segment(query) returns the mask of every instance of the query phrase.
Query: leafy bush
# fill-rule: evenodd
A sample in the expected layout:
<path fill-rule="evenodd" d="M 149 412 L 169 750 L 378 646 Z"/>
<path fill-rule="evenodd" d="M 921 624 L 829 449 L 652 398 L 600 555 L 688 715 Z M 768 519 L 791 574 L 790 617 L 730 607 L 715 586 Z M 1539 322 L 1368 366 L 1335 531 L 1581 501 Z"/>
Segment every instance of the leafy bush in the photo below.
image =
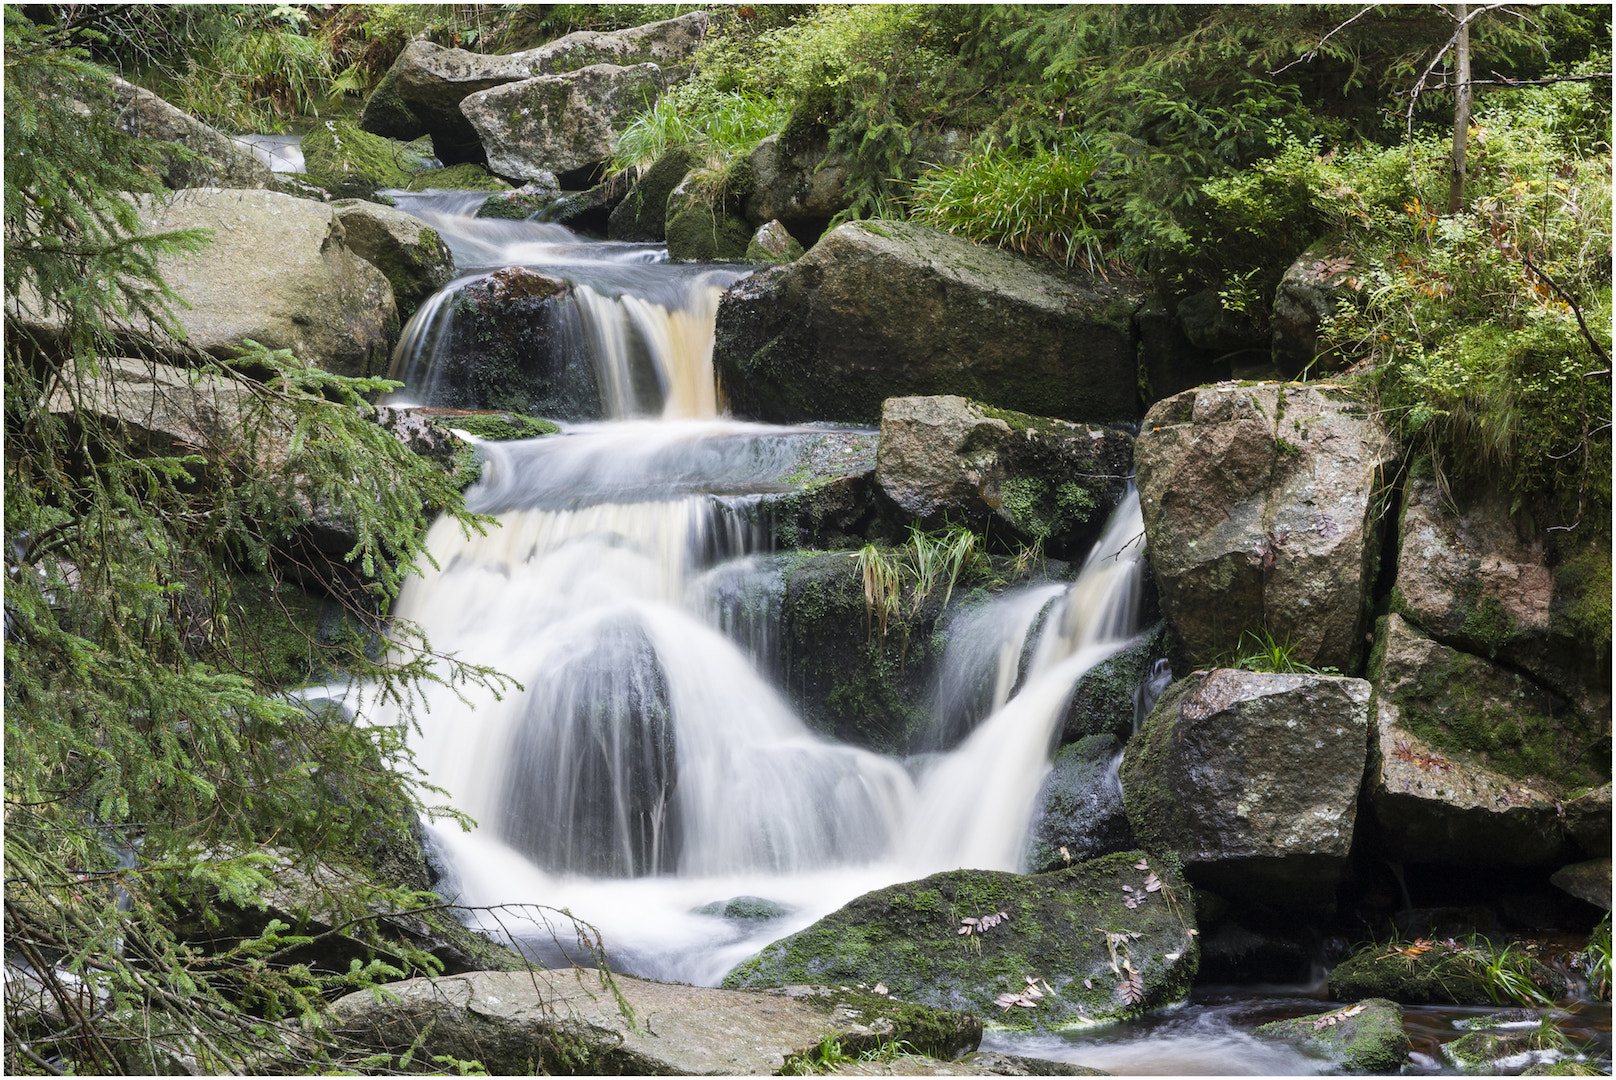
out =
<path fill-rule="evenodd" d="M 750 151 L 760 140 L 783 129 L 788 113 L 783 100 L 735 91 L 715 91 L 702 82 L 686 82 L 665 93 L 652 108 L 635 118 L 616 138 L 611 171 L 642 173 L 673 146 L 686 145 L 695 148 L 704 159 L 707 172 L 720 173 L 736 158 Z"/>

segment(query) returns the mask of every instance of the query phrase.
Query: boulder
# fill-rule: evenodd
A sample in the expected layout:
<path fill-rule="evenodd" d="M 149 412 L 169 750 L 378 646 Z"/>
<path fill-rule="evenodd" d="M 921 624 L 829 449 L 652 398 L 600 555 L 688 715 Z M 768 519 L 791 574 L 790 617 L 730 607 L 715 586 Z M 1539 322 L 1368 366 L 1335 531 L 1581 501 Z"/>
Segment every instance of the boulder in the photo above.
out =
<path fill-rule="evenodd" d="M 1606 857 L 1568 865 L 1556 871 L 1550 878 L 1551 883 L 1573 896 L 1609 911 L 1612 905 L 1612 860 Z"/>
<path fill-rule="evenodd" d="M 1568 846 L 1557 806 L 1562 789 L 1551 782 L 1533 778 L 1520 766 L 1526 761 L 1565 762 L 1564 745 L 1554 722 L 1532 708 L 1542 695 L 1513 698 L 1526 687 L 1515 676 L 1428 640 L 1393 614 L 1385 619 L 1376 653 L 1375 736 L 1372 740 L 1367 795 L 1379 828 L 1381 849 L 1392 860 L 1474 866 L 1519 867 L 1563 862 Z M 1515 776 L 1488 766 L 1499 759 Z"/>
<path fill-rule="evenodd" d="M 424 314 L 411 331 L 422 336 L 419 347 L 409 340 L 399 351 L 423 366 L 394 370 L 393 377 L 405 382 L 425 405 L 451 408 L 506 411 L 571 420 L 599 417 L 602 406 L 593 363 L 558 345 L 556 322 L 561 305 L 570 304 L 571 288 L 565 281 L 515 266 L 456 281 L 451 292 L 439 299 L 429 319 Z"/>
<path fill-rule="evenodd" d="M 1403 509 L 1392 609 L 1444 644 L 1508 664 L 1573 701 L 1582 712 L 1608 715 L 1610 704 L 1610 545 L 1538 530 L 1510 515 L 1508 497 L 1489 488 L 1455 492 L 1451 504 L 1435 479 L 1415 478 L 1409 482 Z"/>
<path fill-rule="evenodd" d="M 1587 857 L 1598 857 L 1610 851 L 1612 835 L 1611 784 L 1607 783 L 1564 800 L 1563 806 L 1566 831 Z"/>
<path fill-rule="evenodd" d="M 1166 617 L 1182 642 L 1175 668 L 1229 662 L 1242 647 L 1242 635 L 1266 633 L 1289 646 L 1293 662 L 1350 673 L 1359 670 L 1380 548 L 1381 502 L 1396 449 L 1382 426 L 1341 388 L 1330 384 L 1217 385 L 1190 390 L 1155 404 L 1146 414 L 1136 446 L 1137 480 L 1150 555 Z"/>
<path fill-rule="evenodd" d="M 700 161 L 698 153 L 689 144 L 681 144 L 668 149 L 637 179 L 625 198 L 610 214 L 606 236 L 609 240 L 626 242 L 659 243 L 666 239 L 668 196 Z"/>
<path fill-rule="evenodd" d="M 527 181 L 553 173 L 565 186 L 570 180 L 587 178 L 611 157 L 615 134 L 632 118 L 652 106 L 664 87 L 662 73 L 654 63 L 627 67 L 599 64 L 563 74 L 539 76 L 466 95 L 459 106 L 484 145 L 489 171 L 505 179 Z"/>
<path fill-rule="evenodd" d="M 1566 1041 L 1551 1028 L 1536 1026 L 1534 1030 L 1475 1031 L 1441 1045 L 1442 1056 L 1454 1065 L 1461 1074 L 1492 1076 L 1515 1075 L 1588 1075 L 1576 1070 L 1564 1072 L 1554 1067 L 1565 1057 Z M 1595 1070 L 1592 1075 L 1604 1075 L 1604 1070 Z M 1572 1061 L 1565 1064 L 1576 1066 L 1581 1063 Z"/>
<path fill-rule="evenodd" d="M 1288 267 L 1277 289 L 1270 319 L 1271 350 L 1274 362 L 1285 374 L 1293 376 L 1311 367 L 1315 370 L 1327 370 L 1342 366 L 1339 354 L 1321 354 L 1318 338 L 1320 327 L 1346 304 L 1355 302 L 1358 285 L 1351 256 L 1339 240 L 1324 240 L 1310 247 Z"/>
<path fill-rule="evenodd" d="M 1233 367 L 1229 355 L 1209 352 L 1193 345 L 1185 334 L 1178 318 L 1171 314 L 1159 299 L 1151 298 L 1134 318 L 1139 340 L 1139 387 L 1142 405 L 1147 408 L 1161 400 L 1202 385 L 1226 381 L 1232 377 Z"/>
<path fill-rule="evenodd" d="M 367 100 L 359 122 L 366 131 L 408 141 L 430 133 L 437 156 L 447 164 L 482 161 L 485 153 L 474 129 L 459 107 L 468 95 L 510 83 L 603 63 L 626 66 L 649 62 L 657 64 L 671 81 L 700 44 L 710 22 L 706 12 L 695 13 L 614 33 L 576 32 L 533 50 L 501 56 L 486 55 L 439 47 L 423 40 L 410 41 Z"/>
<path fill-rule="evenodd" d="M 845 157 L 828 155 L 828 143 L 818 142 L 783 147 L 779 134 L 761 139 L 746 158 L 752 189 L 743 209 L 748 220 L 757 222 L 780 221 L 783 226 L 812 242 L 822 234 L 830 220 L 850 205 L 847 187 L 849 169 Z"/>
<path fill-rule="evenodd" d="M 793 263 L 760 272 L 732 287 L 721 302 L 716 328 L 715 365 L 736 413 L 773 421 L 820 419 L 875 422 L 887 397 L 950 394 L 1029 414 L 1093 423 L 1129 421 L 1136 415 L 1135 343 L 1130 319 L 1144 295 L 1132 285 L 1092 279 L 910 222 L 852 221 L 824 236 L 807 255 Z"/>
<path fill-rule="evenodd" d="M 921 1051 L 954 1057 L 979 1045 L 982 1027 L 977 1017 L 922 1008 L 868 994 L 797 990 L 789 994 L 757 993 L 660 983 L 578 969 L 511 972 L 478 971 L 450 977 L 412 979 L 388 984 L 385 997 L 365 989 L 334 1001 L 328 1023 L 343 1035 L 387 1053 L 411 1051 L 428 1059 L 442 1055 L 480 1062 L 490 1075 L 525 1075 L 539 1072 L 584 1075 L 764 1075 L 781 1073 L 792 1060 L 809 1059 L 823 1038 L 830 1037 L 852 1054 L 894 1042 L 908 1042 Z"/>
<path fill-rule="evenodd" d="M 1474 946 L 1424 939 L 1413 942 L 1364 945 L 1328 972 L 1329 995 L 1335 1000 L 1354 1001 L 1370 997 L 1388 999 L 1404 1005 L 1452 1004 L 1465 1005 L 1496 1005 L 1497 987 L 1487 968 L 1496 953 L 1484 939 Z M 1556 997 L 1566 989 L 1564 977 L 1518 952 L 1516 970 L 1549 997 Z"/>
<path fill-rule="evenodd" d="M 1114 766 L 1121 744 L 1113 735 L 1092 735 L 1059 750 L 1038 794 L 1028 838 L 1025 865 L 1033 872 L 1055 871 L 1078 862 L 1133 849 L 1137 844 L 1127 821 L 1121 789 Z"/>
<path fill-rule="evenodd" d="M 367 132 L 350 123 L 334 120 L 317 123 L 304 137 L 302 144 L 308 181 L 341 198 L 371 199 L 379 191 L 386 188 L 406 189 L 418 175 L 436 166 L 429 148 L 424 142 L 407 144 Z"/>
<path fill-rule="evenodd" d="M 587 233 L 597 236 L 604 236 L 609 228 L 610 214 L 626 196 L 628 188 L 625 176 L 620 174 L 607 179 L 588 189 L 563 195 L 542 212 L 541 219 L 563 225 L 576 232 Z"/>
<path fill-rule="evenodd" d="M 1177 320 L 1185 338 L 1191 345 L 1210 354 L 1222 356 L 1260 350 L 1266 352 L 1267 336 L 1245 312 L 1232 311 L 1227 308 L 1217 290 L 1207 289 L 1182 299 L 1178 305 Z"/>
<path fill-rule="evenodd" d="M 481 219 L 512 220 L 547 219 L 551 209 L 562 196 L 558 188 L 546 188 L 544 184 L 529 183 L 518 189 L 491 194 L 481 205 L 474 216 Z"/>
<path fill-rule="evenodd" d="M 770 220 L 757 229 L 747 247 L 744 257 L 746 262 L 777 264 L 793 261 L 803 255 L 804 249 L 778 220 Z"/>
<path fill-rule="evenodd" d="M 300 360 L 339 374 L 355 376 L 384 372 L 390 347 L 399 330 L 397 309 L 386 276 L 347 247 L 344 227 L 328 205 L 266 191 L 203 188 L 189 190 L 162 204 L 144 196 L 138 201 L 142 227 L 152 233 L 194 228 L 212 230 L 212 242 L 197 254 L 162 256 L 156 270 L 184 303 L 175 313 L 190 345 L 220 358 L 231 358 L 247 338 L 273 349 L 290 348 Z M 151 334 L 137 326 L 135 336 Z"/>
<path fill-rule="evenodd" d="M 442 168 L 424 170 L 416 174 L 407 185 L 407 190 L 414 192 L 434 190 L 464 190 L 502 192 L 510 190 L 510 185 L 489 173 L 482 165 L 471 163 L 463 163 Z"/>
<path fill-rule="evenodd" d="M 455 270 L 452 254 L 437 232 L 418 218 L 399 210 L 353 198 L 333 203 L 332 207 L 342 225 L 348 247 L 384 274 L 391 286 L 401 319 L 407 320 L 426 298 L 449 282 Z"/>
<path fill-rule="evenodd" d="M 745 219 L 734 213 L 728 204 L 722 190 L 710 191 L 698 186 L 693 175 L 687 177 L 669 193 L 666 204 L 666 240 L 670 259 L 679 262 L 740 262 L 745 259 L 751 231 Z"/>
<path fill-rule="evenodd" d="M 799 933 L 777 941 L 727 974 L 723 985 L 739 989 L 805 982 L 885 984 L 896 998 L 994 1016 L 998 1024 L 1057 1028 L 1128 1017 L 1184 999 L 1193 980 L 1198 956 L 1189 891 L 1168 864 L 1131 852 L 1106 857 L 1049 874 L 1026 876 L 990 871 L 955 870 L 869 892 Z"/>
<path fill-rule="evenodd" d="M 121 108 L 114 125 L 117 129 L 133 136 L 178 144 L 200 156 L 200 160 L 182 160 L 178 155 L 164 155 L 159 178 L 165 186 L 175 189 L 205 187 L 265 189 L 274 183 L 272 170 L 255 156 L 250 148 L 194 118 L 151 92 L 113 76 L 110 81 L 114 107 Z"/>
<path fill-rule="evenodd" d="M 1410 1041 L 1402 1023 L 1402 1007 L 1395 1002 L 1384 999 L 1371 998 L 1336 1010 L 1263 1024 L 1253 1031 L 1255 1036 L 1288 1042 L 1331 1059 L 1345 1072 L 1375 1075 L 1394 1075 L 1400 1073 L 1409 1053 Z"/>
<path fill-rule="evenodd" d="M 1079 1076 L 1110 1075 L 1103 1071 L 1065 1062 L 993 1052 L 976 1051 L 948 1064 L 951 1074 L 967 1075 L 976 1074 L 1007 1076 Z"/>
<path fill-rule="evenodd" d="M 966 524 L 976 530 L 1005 527 L 1023 542 L 1040 541 L 1048 553 L 1065 558 L 1081 553 L 1094 538 L 1126 490 L 1134 438 L 1125 431 L 1027 415 L 983 405 L 955 395 L 942 396 L 888 398 L 883 404 L 875 479 L 901 521 L 933 530 L 947 523 Z"/>
<path fill-rule="evenodd" d="M 1129 825 L 1146 850 L 1175 852 L 1190 879 L 1229 898 L 1272 909 L 1330 906 L 1347 863 L 1365 764 L 1370 685 L 1362 680 L 1314 675 L 1261 673 L 1221 669 L 1193 673 L 1168 689 L 1125 752 L 1121 775 Z"/>
<path fill-rule="evenodd" d="M 1141 634 L 1135 643 L 1091 668 L 1078 681 L 1067 710 L 1061 737 L 1062 743 L 1072 743 L 1091 735 L 1110 734 L 1123 743 L 1140 727 L 1161 693 L 1171 683 L 1171 673 L 1165 661 L 1166 632 L 1164 624 L 1159 623 Z"/>

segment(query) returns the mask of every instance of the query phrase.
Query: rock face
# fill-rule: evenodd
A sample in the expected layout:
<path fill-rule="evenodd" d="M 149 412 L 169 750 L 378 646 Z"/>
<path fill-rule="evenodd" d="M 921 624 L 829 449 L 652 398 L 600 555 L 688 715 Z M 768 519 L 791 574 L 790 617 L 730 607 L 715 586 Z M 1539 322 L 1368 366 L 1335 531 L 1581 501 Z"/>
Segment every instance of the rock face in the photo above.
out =
<path fill-rule="evenodd" d="M 1383 428 L 1337 388 L 1325 383 L 1204 386 L 1159 402 L 1146 415 L 1136 447 L 1137 479 L 1149 548 L 1165 614 L 1183 643 L 1185 667 L 1226 662 L 1240 647 L 1243 632 L 1266 632 L 1291 645 L 1293 659 L 1309 666 L 1354 672 L 1363 656 L 1369 595 L 1378 563 L 1380 496 L 1396 451 Z"/>
<path fill-rule="evenodd" d="M 669 149 L 637 180 L 625 198 L 610 214 L 606 236 L 610 241 L 661 243 L 666 237 L 668 197 L 698 162 L 698 155 L 686 144 Z"/>
<path fill-rule="evenodd" d="M 459 108 L 468 95 L 513 82 L 604 63 L 623 67 L 652 62 L 672 76 L 699 46 L 710 22 L 706 12 L 694 12 L 677 18 L 613 33 L 577 32 L 533 50 L 502 56 L 483 55 L 415 40 L 405 47 L 367 101 L 359 123 L 366 131 L 408 141 L 430 133 L 437 156 L 447 164 L 483 160 L 483 149 L 473 128 Z"/>
<path fill-rule="evenodd" d="M 173 189 L 208 187 L 264 189 L 270 187 L 274 178 L 269 166 L 258 160 L 248 148 L 165 101 L 150 91 L 114 77 L 110 81 L 115 105 L 122 107 L 114 126 L 132 136 L 177 143 L 202 156 L 201 161 L 184 161 L 172 155 L 165 158 L 161 175 L 162 184 Z"/>
<path fill-rule="evenodd" d="M 947 522 L 966 523 L 977 529 L 1007 526 L 1024 541 L 1041 540 L 1049 553 L 1068 558 L 1090 543 L 1125 490 L 1134 439 L 1124 431 L 1020 414 L 949 395 L 889 399 L 883 403 L 876 481 L 901 518 L 934 529 Z"/>
<path fill-rule="evenodd" d="M 271 192 L 204 188 L 186 191 L 163 205 L 143 197 L 140 203 L 142 226 L 152 232 L 185 229 L 212 229 L 212 243 L 195 255 L 166 256 L 158 261 L 158 272 L 186 304 L 174 312 L 191 345 L 220 358 L 229 358 L 246 338 L 274 349 L 289 348 L 302 360 L 343 375 L 379 374 L 386 369 L 388 351 L 399 330 L 397 311 L 386 276 L 347 247 L 344 228 L 328 205 Z"/>
<path fill-rule="evenodd" d="M 333 1026 L 368 1045 L 395 1054 L 416 1046 L 416 1053 L 479 1060 L 491 1075 L 525 1075 L 541 1071 L 582 1075 L 766 1075 L 781 1072 L 792 1058 L 806 1058 L 827 1034 L 853 1053 L 895 1041 L 910 1042 L 923 1052 L 954 1057 L 979 1045 L 982 1027 L 978 1018 L 906 1005 L 869 995 L 827 993 L 761 994 L 650 982 L 619 975 L 611 981 L 632 1012 L 632 1022 L 620 1009 L 612 989 L 595 970 L 542 970 L 527 972 L 479 971 L 448 978 L 406 980 L 388 985 L 389 1001 L 363 990 L 333 1003 Z"/>
<path fill-rule="evenodd" d="M 486 152 L 489 171 L 509 181 L 529 181 L 552 173 L 566 185 L 570 176 L 586 175 L 611 156 L 614 132 L 652 105 L 663 89 L 661 70 L 652 63 L 627 67 L 599 64 L 563 74 L 540 76 L 467 95 L 459 107 L 474 128 Z"/>
<path fill-rule="evenodd" d="M 772 421 L 830 419 L 869 423 L 878 420 L 885 398 L 928 394 L 954 394 L 1029 414 L 1098 423 L 1131 420 L 1136 413 L 1135 343 L 1130 320 L 1143 295 L 1130 288 L 1052 271 L 1023 258 L 904 221 L 848 222 L 822 238 L 804 258 L 738 282 L 724 297 L 718 314 L 715 365 L 736 413 Z"/>
<path fill-rule="evenodd" d="M 1446 505 L 1440 487 L 1431 479 L 1411 480 L 1403 512 L 1393 610 L 1444 644 L 1509 664 L 1572 701 L 1583 713 L 1608 715 L 1610 704 L 1610 552 L 1607 546 L 1565 537 L 1551 553 L 1542 533 L 1526 534 L 1510 517 L 1505 497 L 1493 491 L 1455 492 L 1458 507 Z"/>
<path fill-rule="evenodd" d="M 1181 879 L 1165 866 L 1133 852 L 1106 857 L 1051 874 L 1025 876 L 989 871 L 950 871 L 868 893 L 802 931 L 776 942 L 726 975 L 724 986 L 742 988 L 809 982 L 886 984 L 896 998 L 993 1015 L 1000 1023 L 1052 1027 L 1130 1016 L 1183 999 L 1193 979 L 1198 953 L 1192 922 L 1193 903 Z M 962 920 L 1006 913 L 994 926 L 962 935 Z M 1001 995 L 1025 995 L 1032 1007 L 998 1005 Z"/>
<path fill-rule="evenodd" d="M 1129 823 L 1144 848 L 1176 852 L 1191 879 L 1223 895 L 1273 909 L 1331 905 L 1351 845 L 1365 761 L 1370 685 L 1362 680 L 1314 675 L 1268 674 L 1221 669 L 1194 673 L 1170 687 L 1127 749 L 1121 772 Z"/>
<path fill-rule="evenodd" d="M 1375 720 L 1367 793 L 1389 859 L 1494 867 L 1532 866 L 1564 861 L 1566 838 L 1556 805 L 1562 789 L 1523 770 L 1523 738 L 1531 760 L 1563 762 L 1568 755 L 1557 725 L 1532 707 L 1545 705 L 1542 694 L 1526 696 L 1521 679 L 1430 641 L 1393 614 L 1384 621 L 1373 674 L 1376 685 Z M 1494 759 L 1511 768 L 1514 776 L 1487 766 Z"/>
<path fill-rule="evenodd" d="M 1400 1072 L 1409 1052 L 1410 1040 L 1402 1025 L 1402 1007 L 1393 1001 L 1372 998 L 1334 1011 L 1264 1024 L 1254 1030 L 1254 1035 L 1298 1044 L 1330 1056 L 1345 1072 L 1375 1075 L 1394 1075 Z"/>
<path fill-rule="evenodd" d="M 347 244 L 353 252 L 383 273 L 391 286 L 401 319 L 407 320 L 427 297 L 449 282 L 455 273 L 452 254 L 436 231 L 414 216 L 386 206 L 355 199 L 333 203 L 332 207 L 343 227 Z"/>
<path fill-rule="evenodd" d="M 1597 857 L 1611 851 L 1612 825 L 1612 784 L 1606 784 L 1580 794 L 1564 803 L 1564 813 L 1567 832 L 1588 857 Z"/>
<path fill-rule="evenodd" d="M 1271 319 L 1271 345 L 1274 362 L 1287 374 L 1293 375 L 1312 365 L 1326 369 L 1336 366 L 1336 357 L 1321 356 L 1317 333 L 1325 320 L 1336 313 L 1340 305 L 1351 302 L 1355 291 L 1351 262 L 1335 240 L 1326 240 L 1312 246 L 1294 261 L 1286 271 L 1276 292 Z"/>
<path fill-rule="evenodd" d="M 1092 735 L 1060 749 L 1038 795 L 1028 839 L 1026 864 L 1033 872 L 1049 872 L 1080 862 L 1135 848 L 1136 841 L 1128 824 L 1114 763 L 1121 744 L 1113 735 Z"/>

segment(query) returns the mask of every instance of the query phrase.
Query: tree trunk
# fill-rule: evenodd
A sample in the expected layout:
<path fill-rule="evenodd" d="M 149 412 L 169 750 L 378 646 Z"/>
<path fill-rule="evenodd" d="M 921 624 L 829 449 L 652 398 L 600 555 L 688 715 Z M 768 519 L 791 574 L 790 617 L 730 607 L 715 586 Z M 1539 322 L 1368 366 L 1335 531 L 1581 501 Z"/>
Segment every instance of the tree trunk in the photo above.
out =
<path fill-rule="evenodd" d="M 1450 180 L 1447 213 L 1456 213 L 1462 208 L 1466 166 L 1466 155 L 1472 96 L 1469 39 L 1469 29 L 1466 23 L 1467 5 L 1463 2 L 1454 4 L 1454 12 L 1460 23 L 1456 46 L 1456 108 L 1450 166 Z"/>

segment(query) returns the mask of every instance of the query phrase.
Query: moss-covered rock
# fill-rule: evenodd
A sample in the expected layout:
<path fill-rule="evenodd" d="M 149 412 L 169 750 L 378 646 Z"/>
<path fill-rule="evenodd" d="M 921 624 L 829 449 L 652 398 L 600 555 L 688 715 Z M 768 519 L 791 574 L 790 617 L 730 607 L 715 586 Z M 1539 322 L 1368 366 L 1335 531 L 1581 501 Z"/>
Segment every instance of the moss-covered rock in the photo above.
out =
<path fill-rule="evenodd" d="M 1371 997 L 1388 999 L 1404 1005 L 1448 1004 L 1469 1005 L 1497 1004 L 1502 987 L 1487 972 L 1496 952 L 1483 941 L 1473 946 L 1452 945 L 1441 941 L 1422 940 L 1412 943 L 1364 945 L 1330 971 L 1328 978 L 1329 992 L 1337 1000 L 1355 1001 Z M 1564 991 L 1565 979 L 1527 955 L 1519 954 L 1510 957 L 1516 969 L 1550 998 Z"/>
<path fill-rule="evenodd" d="M 371 199 L 377 191 L 386 188 L 406 188 L 417 175 L 433 167 L 430 147 L 420 142 L 407 144 L 365 131 L 351 123 L 328 119 L 318 124 L 304 137 L 302 144 L 308 180 L 340 198 Z"/>
<path fill-rule="evenodd" d="M 1464 1074 L 1506 1075 L 1521 1069 L 1524 1063 L 1544 1067 L 1546 1071 L 1536 1075 L 1586 1075 L 1580 1072 L 1556 1073 L 1551 1070 L 1562 1054 L 1563 1041 L 1551 1030 L 1541 1026 L 1532 1031 L 1475 1031 L 1443 1044 L 1442 1054 Z"/>
<path fill-rule="evenodd" d="M 1143 721 L 1144 715 L 1136 715 L 1141 704 L 1145 705 L 1147 714 L 1154 702 L 1141 699 L 1151 678 L 1158 675 L 1157 663 L 1165 658 L 1167 645 L 1165 624 L 1159 623 L 1143 633 L 1135 644 L 1101 662 L 1082 676 L 1075 687 L 1066 715 L 1061 742 L 1072 743 L 1089 736 L 1110 734 L 1123 743 L 1132 735 L 1135 723 Z M 1165 688 L 1169 675 L 1162 670 L 1157 691 Z"/>
<path fill-rule="evenodd" d="M 666 237 L 668 201 L 670 193 L 683 182 L 688 173 L 699 163 L 700 156 L 695 149 L 687 144 L 680 144 L 669 149 L 636 181 L 624 199 L 611 213 L 607 229 L 608 240 L 627 242 L 662 242 Z"/>
<path fill-rule="evenodd" d="M 781 264 L 793 261 L 804 254 L 804 248 L 786 229 L 778 220 L 770 220 L 758 228 L 748 245 L 744 260 L 751 263 Z"/>
<path fill-rule="evenodd" d="M 479 207 L 475 217 L 484 219 L 507 220 L 525 220 L 538 217 L 547 217 L 551 208 L 561 197 L 559 191 L 549 192 L 528 192 L 525 188 L 520 190 L 494 193 Z"/>
<path fill-rule="evenodd" d="M 1255 1035 L 1297 1044 L 1330 1056 L 1345 1072 L 1386 1075 L 1399 1073 L 1409 1053 L 1410 1040 L 1402 1025 L 1402 1008 L 1395 1002 L 1383 999 L 1368 999 L 1334 1011 L 1264 1024 L 1254 1030 Z"/>
<path fill-rule="evenodd" d="M 1026 865 L 1035 872 L 1058 870 L 1070 864 L 1133 848 L 1136 842 L 1127 821 L 1121 789 L 1111 766 L 1122 745 L 1112 734 L 1089 736 L 1058 751 L 1039 793 L 1027 842 Z"/>
<path fill-rule="evenodd" d="M 408 191 L 447 190 L 465 190 L 498 192 L 511 190 L 510 184 L 491 174 L 482 165 L 473 163 L 462 163 L 437 169 L 430 169 L 417 173 L 406 186 Z"/>
<path fill-rule="evenodd" d="M 751 231 L 744 219 L 725 210 L 722 206 L 696 199 L 685 200 L 666 220 L 666 240 L 670 259 L 682 262 L 745 262 Z"/>
<path fill-rule="evenodd" d="M 383 273 L 391 286 L 401 320 L 407 320 L 427 297 L 449 282 L 454 274 L 453 255 L 437 232 L 418 218 L 395 209 L 354 198 L 331 204 L 343 226 L 347 244 L 357 254 Z"/>
<path fill-rule="evenodd" d="M 726 975 L 724 986 L 739 988 L 800 983 L 885 984 L 896 998 L 988 1015 L 1001 1025 L 1058 1028 L 1130 1016 L 1184 999 L 1193 980 L 1198 955 L 1189 890 L 1174 869 L 1134 852 L 1114 855 L 1051 874 L 1028 876 L 986 871 L 950 871 L 868 893 L 810 927 L 773 944 Z M 1001 914 L 999 922 L 966 935 L 964 920 Z"/>

